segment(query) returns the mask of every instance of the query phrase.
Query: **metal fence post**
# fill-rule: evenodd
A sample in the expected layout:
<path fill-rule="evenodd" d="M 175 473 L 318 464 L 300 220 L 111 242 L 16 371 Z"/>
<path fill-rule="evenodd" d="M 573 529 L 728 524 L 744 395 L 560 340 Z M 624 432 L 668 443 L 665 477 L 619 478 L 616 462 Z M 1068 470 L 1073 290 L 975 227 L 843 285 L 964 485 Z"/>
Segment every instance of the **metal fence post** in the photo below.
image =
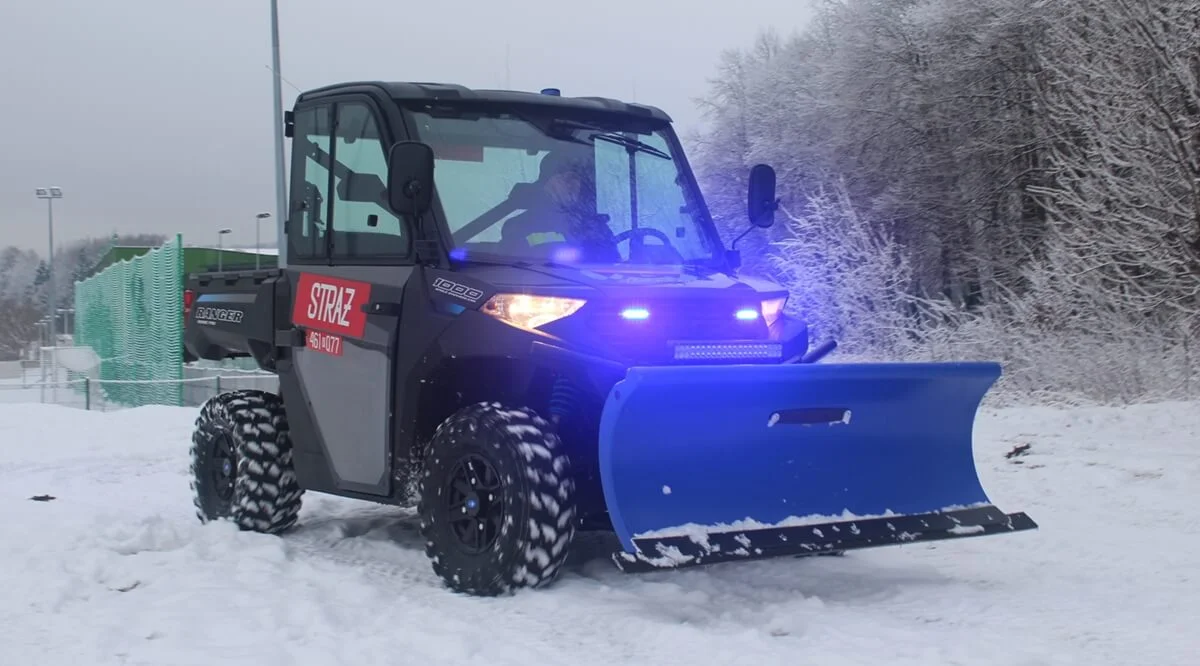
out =
<path fill-rule="evenodd" d="M 84 385 L 85 409 L 86 410 L 90 411 L 90 378 L 85 376 L 83 381 Z"/>
<path fill-rule="evenodd" d="M 221 395 L 221 376 L 217 375 L 215 378 L 216 391 L 216 395 Z"/>

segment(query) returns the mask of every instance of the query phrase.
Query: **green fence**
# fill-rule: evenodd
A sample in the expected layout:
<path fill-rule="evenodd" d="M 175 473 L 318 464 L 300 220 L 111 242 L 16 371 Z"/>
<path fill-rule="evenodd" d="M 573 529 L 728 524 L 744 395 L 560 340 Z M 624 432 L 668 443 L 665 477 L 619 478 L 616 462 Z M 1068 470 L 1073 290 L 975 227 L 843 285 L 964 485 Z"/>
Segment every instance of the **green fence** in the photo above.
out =
<path fill-rule="evenodd" d="M 102 381 L 105 401 L 128 406 L 159 405 L 180 405 L 183 401 L 182 337 L 183 259 L 182 237 L 178 235 L 173 240 L 140 256 L 114 263 L 95 275 L 75 285 L 75 345 L 90 347 L 100 359 L 98 368 L 87 374 Z"/>

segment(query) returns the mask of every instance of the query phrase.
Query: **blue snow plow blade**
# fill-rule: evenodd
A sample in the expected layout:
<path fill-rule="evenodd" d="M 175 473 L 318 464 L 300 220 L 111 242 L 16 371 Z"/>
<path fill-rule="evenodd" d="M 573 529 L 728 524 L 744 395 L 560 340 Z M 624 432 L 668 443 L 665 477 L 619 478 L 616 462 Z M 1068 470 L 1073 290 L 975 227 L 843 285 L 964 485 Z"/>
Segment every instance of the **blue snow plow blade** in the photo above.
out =
<path fill-rule="evenodd" d="M 972 449 L 973 422 L 980 402 L 1001 373 L 996 363 L 916 363 L 912 364 L 813 364 L 661 367 L 635 367 L 609 392 L 600 423 L 599 458 L 603 489 L 613 527 L 624 549 L 613 558 L 626 571 L 802 554 L 816 554 L 919 541 L 966 537 L 1037 528 L 1025 513 L 1006 514 L 992 506 L 977 476 Z"/>

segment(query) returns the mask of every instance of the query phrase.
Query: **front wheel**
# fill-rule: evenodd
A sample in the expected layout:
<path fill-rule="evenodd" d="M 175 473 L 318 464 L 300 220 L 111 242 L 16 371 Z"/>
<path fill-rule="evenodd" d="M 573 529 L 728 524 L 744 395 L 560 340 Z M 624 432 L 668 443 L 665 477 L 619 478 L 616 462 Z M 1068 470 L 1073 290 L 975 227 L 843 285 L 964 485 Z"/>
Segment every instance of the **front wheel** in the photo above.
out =
<path fill-rule="evenodd" d="M 506 408 L 496 403 L 482 403 L 462 409 L 443 422 L 425 449 L 418 510 L 427 553 L 437 574 L 455 591 L 488 597 L 526 587 L 541 587 L 555 581 L 575 534 L 575 489 L 568 458 L 548 422 L 527 408 Z"/>

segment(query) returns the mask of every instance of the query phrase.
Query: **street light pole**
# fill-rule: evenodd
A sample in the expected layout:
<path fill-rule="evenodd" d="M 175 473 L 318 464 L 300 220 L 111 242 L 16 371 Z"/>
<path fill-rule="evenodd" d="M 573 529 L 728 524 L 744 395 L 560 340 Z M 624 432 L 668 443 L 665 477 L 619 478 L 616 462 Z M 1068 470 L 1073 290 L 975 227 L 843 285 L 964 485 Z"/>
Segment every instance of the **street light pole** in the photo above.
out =
<path fill-rule="evenodd" d="M 282 268 L 287 267 L 287 247 L 284 228 L 284 224 L 287 218 L 287 200 L 285 184 L 285 163 L 283 138 L 283 110 L 281 84 L 281 70 L 279 36 L 278 5 L 277 0 L 271 0 L 271 25 L 273 88 L 273 123 L 275 158 L 276 220 L 276 233 L 278 252 L 277 267 Z"/>
<path fill-rule="evenodd" d="M 64 196 L 61 187 L 51 186 L 52 187 L 36 188 L 35 193 L 38 198 L 45 199 L 48 205 L 48 227 L 49 257 L 47 262 L 48 276 L 48 297 L 47 310 L 49 318 L 49 346 L 56 346 L 56 286 L 54 266 L 53 213 L 53 200 Z"/>
<path fill-rule="evenodd" d="M 223 236 L 232 232 L 231 228 L 225 228 L 218 231 L 218 272 L 223 271 Z"/>
<path fill-rule="evenodd" d="M 260 236 L 259 230 L 261 221 L 271 217 L 271 213 L 267 212 L 261 212 L 256 215 L 255 230 L 255 266 L 256 270 L 260 269 L 261 265 L 260 259 L 261 255 Z"/>

